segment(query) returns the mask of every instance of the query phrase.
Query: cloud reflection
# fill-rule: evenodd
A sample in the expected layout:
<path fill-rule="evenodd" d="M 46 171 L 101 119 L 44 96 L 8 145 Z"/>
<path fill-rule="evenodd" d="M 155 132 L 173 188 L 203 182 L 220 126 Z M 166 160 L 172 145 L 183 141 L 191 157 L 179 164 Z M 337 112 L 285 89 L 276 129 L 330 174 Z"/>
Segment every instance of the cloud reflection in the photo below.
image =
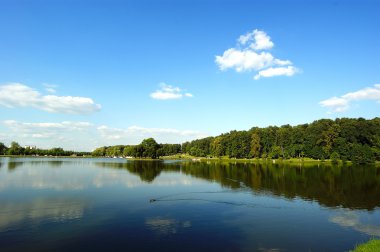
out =
<path fill-rule="evenodd" d="M 380 226 L 362 223 L 359 218 L 358 214 L 354 212 L 346 212 L 342 214 L 334 216 L 329 219 L 330 222 L 337 224 L 343 227 L 348 227 L 360 232 L 363 233 L 367 234 L 371 236 L 376 236 L 380 237 Z"/>
<path fill-rule="evenodd" d="M 81 162 L 71 162 L 59 160 L 52 161 L 48 160 L 44 161 L 30 161 L 24 162 L 20 161 L 16 162 L 12 161 L 0 164 L 8 166 L 8 170 L 0 170 L 0 191 L 12 190 L 16 188 L 40 190 L 45 189 L 52 189 L 57 191 L 72 190 L 84 190 L 90 188 L 100 188 L 114 186 L 123 186 L 129 188 L 133 188 L 146 186 L 147 182 L 141 178 L 140 174 L 131 172 L 126 169 L 94 169 L 91 162 L 79 161 Z M 198 184 L 204 184 L 208 182 L 179 174 L 174 172 L 162 172 L 149 183 L 155 186 L 192 186 Z M 11 169 L 11 173 L 7 172 Z"/>
<path fill-rule="evenodd" d="M 154 218 L 150 218 L 146 219 L 145 223 L 148 228 L 154 232 L 159 235 L 165 235 L 176 234 L 180 229 L 185 228 L 190 228 L 192 225 L 190 221 L 186 221 L 182 222 L 178 221 L 178 220 L 160 217 L 156 217 Z"/>
<path fill-rule="evenodd" d="M 39 223 L 45 220 L 56 222 L 64 222 L 70 220 L 74 220 L 82 218 L 83 214 L 84 214 L 85 202 L 79 200 L 65 199 L 37 199 L 31 202 L 22 203 L 10 202 L 2 202 L 0 212 L 0 232 L 18 224 L 30 222 Z"/>

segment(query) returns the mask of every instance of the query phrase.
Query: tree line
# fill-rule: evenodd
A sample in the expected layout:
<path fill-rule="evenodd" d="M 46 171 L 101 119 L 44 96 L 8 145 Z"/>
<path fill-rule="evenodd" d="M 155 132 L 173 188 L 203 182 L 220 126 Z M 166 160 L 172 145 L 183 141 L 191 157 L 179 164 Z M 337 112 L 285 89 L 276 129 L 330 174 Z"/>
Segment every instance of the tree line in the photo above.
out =
<path fill-rule="evenodd" d="M 354 119 L 350 118 L 339 118 L 334 120 L 328 119 L 323 119 L 315 121 L 309 124 L 303 124 L 295 126 L 285 125 L 279 127 L 275 126 L 271 126 L 263 128 L 254 127 L 246 131 L 238 131 L 234 130 L 215 137 L 209 137 L 195 140 L 179 144 L 159 144 L 152 138 L 143 140 L 141 144 L 137 145 L 113 146 L 97 148 L 93 153 L 94 156 L 128 156 L 142 158 L 144 157 L 155 158 L 162 156 L 184 153 L 194 156 L 201 157 L 255 158 L 285 159 L 294 158 L 310 158 L 322 160 L 326 159 L 347 161 L 348 160 L 358 163 L 373 163 L 375 160 L 380 161 L 380 118 L 376 118 L 368 120 L 361 118 Z"/>
<path fill-rule="evenodd" d="M 93 156 L 120 157 L 149 158 L 155 159 L 163 156 L 168 156 L 178 154 L 182 152 L 181 148 L 181 144 L 158 144 L 153 138 L 149 138 L 143 140 L 140 144 L 136 145 L 126 145 L 108 146 L 102 147 L 95 149 L 92 153 Z"/>
<path fill-rule="evenodd" d="M 380 118 L 376 118 L 369 120 L 361 118 L 356 119 L 344 118 L 332 120 L 328 119 L 317 120 L 311 123 L 294 126 L 284 125 L 280 127 L 275 126 L 271 126 L 264 128 L 255 127 L 247 131 L 234 131 L 215 137 L 206 138 L 184 143 L 182 146 L 183 151 L 192 155 L 204 157 L 209 156 L 221 157 L 226 156 L 234 158 L 271 158 L 275 159 L 280 158 L 286 159 L 291 158 L 300 158 L 307 157 L 315 159 L 351 160 L 357 163 L 370 163 L 380 159 Z"/>
<path fill-rule="evenodd" d="M 91 155 L 91 152 L 79 152 L 63 150 L 63 148 L 40 149 L 39 148 L 27 147 L 23 147 L 18 143 L 13 141 L 9 147 L 8 147 L 3 143 L 0 142 L 0 155 L 22 155 L 43 156 L 87 156 Z"/>

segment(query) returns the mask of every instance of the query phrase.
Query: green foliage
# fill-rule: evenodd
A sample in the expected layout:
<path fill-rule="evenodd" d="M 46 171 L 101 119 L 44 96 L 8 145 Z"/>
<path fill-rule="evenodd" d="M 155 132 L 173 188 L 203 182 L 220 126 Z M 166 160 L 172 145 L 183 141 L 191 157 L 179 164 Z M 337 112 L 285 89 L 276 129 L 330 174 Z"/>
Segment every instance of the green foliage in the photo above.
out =
<path fill-rule="evenodd" d="M 282 148 L 279 146 L 273 146 L 271 152 L 270 152 L 268 157 L 274 159 L 278 159 L 276 158 L 282 157 Z"/>
<path fill-rule="evenodd" d="M 233 131 L 213 138 L 209 146 L 206 144 L 210 138 L 197 140 L 189 142 L 183 144 L 183 152 L 196 156 L 205 156 L 210 155 L 218 157 L 224 156 L 228 156 L 232 158 L 250 158 L 254 157 L 271 158 L 298 158 L 307 157 L 315 159 L 324 160 L 333 154 L 344 161 L 350 160 L 354 161 L 354 153 L 358 162 L 373 162 L 373 159 L 380 160 L 380 119 L 376 118 L 371 120 L 342 118 L 334 120 L 326 119 L 321 119 L 310 124 L 306 124 L 295 126 L 285 125 L 280 127 L 270 126 L 266 128 L 253 128 L 249 131 Z M 358 153 L 357 147 L 353 148 L 356 143 L 366 147 L 361 152 L 366 153 L 361 159 Z"/>
<path fill-rule="evenodd" d="M 333 152 L 330 156 L 330 159 L 333 164 L 338 164 L 340 157 L 338 153 L 337 152 Z"/>
<path fill-rule="evenodd" d="M 362 164 L 373 163 L 375 160 L 374 155 L 371 148 L 367 145 L 355 144 L 353 144 L 351 152 L 351 159 L 354 163 L 358 164 Z"/>
<path fill-rule="evenodd" d="M 44 149 L 40 149 L 35 147 L 25 147 L 25 148 L 21 146 L 16 142 L 13 141 L 8 149 L 3 143 L 0 143 L 0 155 L 22 155 L 43 156 L 70 156 L 74 155 L 77 156 L 81 156 L 90 155 L 90 153 L 88 152 L 77 152 L 64 150 L 61 148 Z"/>
<path fill-rule="evenodd" d="M 208 137 L 206 138 L 200 139 L 189 142 L 186 142 L 182 144 L 182 151 L 185 153 L 187 153 L 193 156 L 204 157 L 205 157 L 212 154 L 211 151 L 211 143 L 213 142 L 214 138 L 212 137 Z"/>
<path fill-rule="evenodd" d="M 23 149 L 18 143 L 13 141 L 11 144 L 11 145 L 7 152 L 8 155 L 22 155 L 23 153 Z"/>
<path fill-rule="evenodd" d="M 166 156 L 178 154 L 182 152 L 180 144 L 158 144 L 153 138 L 149 138 L 143 140 L 140 144 L 136 145 L 120 145 L 114 146 L 102 147 L 95 149 L 92 153 L 93 156 L 120 157 L 148 158 L 156 159 L 162 156 Z"/>
<path fill-rule="evenodd" d="M 0 155 L 5 155 L 7 153 L 8 149 L 4 144 L 5 143 L 0 142 Z"/>
<path fill-rule="evenodd" d="M 105 156 L 106 154 L 106 147 L 101 147 L 96 149 L 92 152 L 93 157 L 94 156 Z"/>
<path fill-rule="evenodd" d="M 157 142 L 152 138 L 147 138 L 149 139 L 144 139 L 141 144 L 141 146 L 143 149 L 143 157 L 148 157 L 154 159 L 158 157 L 158 155 L 157 151 L 159 148 L 159 146 Z"/>
<path fill-rule="evenodd" d="M 356 119 L 342 118 L 337 120 L 324 119 L 318 120 L 308 124 L 304 124 L 296 126 L 284 125 L 280 127 L 272 126 L 264 128 L 259 128 L 255 127 L 248 131 L 238 131 L 234 130 L 216 137 L 209 137 L 186 142 L 182 144 L 182 149 L 179 144 L 175 145 L 167 144 L 158 144 L 152 139 L 145 139 L 140 145 L 132 146 L 116 146 L 98 148 L 93 153 L 94 156 L 117 156 L 121 155 L 125 156 L 157 158 L 160 156 L 167 156 L 182 153 L 200 157 L 226 157 L 242 159 L 247 158 L 275 158 L 273 159 L 310 158 L 320 160 L 324 160 L 330 158 L 334 162 L 340 159 L 344 162 L 349 160 L 358 163 L 371 163 L 375 160 L 380 161 L 380 118 L 376 118 L 369 120 L 361 118 Z"/>
<path fill-rule="evenodd" d="M 221 136 L 214 138 L 210 145 L 211 153 L 213 156 L 220 157 L 224 155 L 225 151 L 225 145 L 223 141 L 224 138 Z"/>
<path fill-rule="evenodd" d="M 380 251 L 380 240 L 376 239 L 372 239 L 366 243 L 359 245 L 353 250 L 350 251 L 352 252 L 376 252 Z"/>
<path fill-rule="evenodd" d="M 251 136 L 250 154 L 251 157 L 260 157 L 261 146 L 260 145 L 260 137 L 258 133 L 259 132 L 254 132 Z"/>

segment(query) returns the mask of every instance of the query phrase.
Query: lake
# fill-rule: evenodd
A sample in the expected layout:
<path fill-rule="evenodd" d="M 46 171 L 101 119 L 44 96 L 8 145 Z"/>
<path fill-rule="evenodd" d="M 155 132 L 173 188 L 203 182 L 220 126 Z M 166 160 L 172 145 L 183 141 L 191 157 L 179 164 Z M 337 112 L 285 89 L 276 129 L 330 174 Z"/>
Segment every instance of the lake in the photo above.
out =
<path fill-rule="evenodd" d="M 159 161 L 132 161 L 124 159 L 88 158 L 0 158 L 0 251 L 347 251 L 359 243 L 367 241 L 371 237 L 380 237 L 380 169 L 373 166 L 290 165 L 223 162 Z"/>

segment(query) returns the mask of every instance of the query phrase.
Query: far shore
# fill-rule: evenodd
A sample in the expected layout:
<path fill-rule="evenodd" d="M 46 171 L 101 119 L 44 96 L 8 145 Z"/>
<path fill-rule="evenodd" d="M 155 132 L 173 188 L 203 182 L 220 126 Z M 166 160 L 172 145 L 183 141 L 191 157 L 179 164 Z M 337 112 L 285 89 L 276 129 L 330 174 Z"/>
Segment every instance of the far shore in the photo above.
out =
<path fill-rule="evenodd" d="M 20 155 L 0 155 L 0 157 L 23 158 L 99 158 L 120 159 L 124 159 L 134 161 L 146 161 L 179 160 L 184 160 L 196 162 L 205 162 L 209 161 L 222 162 L 247 162 L 251 163 L 272 164 L 318 164 L 341 165 L 351 165 L 354 163 L 351 161 L 346 161 L 338 160 L 338 162 L 334 162 L 330 159 L 320 160 L 309 158 L 294 158 L 286 159 L 278 158 L 280 159 L 260 158 L 254 158 L 250 159 L 240 158 L 218 157 L 197 157 L 184 154 L 184 155 L 176 154 L 178 155 L 167 156 L 163 156 L 157 159 L 147 158 L 123 157 L 116 157 L 82 156 L 50 156 Z M 380 165 L 380 161 L 377 161 L 373 164 L 377 166 Z"/>

